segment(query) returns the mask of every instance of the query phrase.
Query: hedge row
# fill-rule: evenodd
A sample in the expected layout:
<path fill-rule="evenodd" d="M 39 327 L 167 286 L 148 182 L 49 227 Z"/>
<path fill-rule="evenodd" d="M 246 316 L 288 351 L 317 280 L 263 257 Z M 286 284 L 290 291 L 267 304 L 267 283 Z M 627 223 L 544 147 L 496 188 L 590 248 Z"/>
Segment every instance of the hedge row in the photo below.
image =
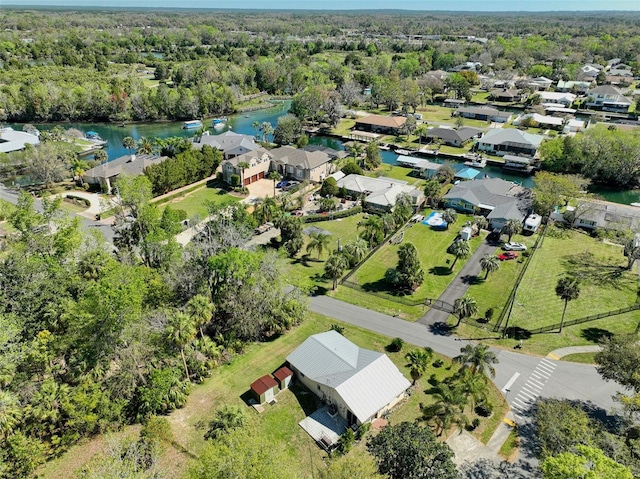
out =
<path fill-rule="evenodd" d="M 324 221 L 328 221 L 336 219 L 344 218 L 355 215 L 362 212 L 362 206 L 357 206 L 350 209 L 342 211 L 331 213 L 324 215 L 310 215 L 302 217 L 304 223 L 311 223 Z"/>

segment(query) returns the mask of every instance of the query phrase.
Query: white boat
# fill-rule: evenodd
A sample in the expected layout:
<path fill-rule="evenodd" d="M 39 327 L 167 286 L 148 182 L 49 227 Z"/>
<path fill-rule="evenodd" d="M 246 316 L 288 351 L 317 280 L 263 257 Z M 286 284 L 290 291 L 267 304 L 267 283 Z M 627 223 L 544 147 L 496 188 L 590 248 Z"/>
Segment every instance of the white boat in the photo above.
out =
<path fill-rule="evenodd" d="M 399 155 L 408 156 L 412 154 L 412 152 L 408 150 L 402 149 L 396 149 L 395 152 Z"/>
<path fill-rule="evenodd" d="M 195 129 L 200 128 L 204 125 L 203 124 L 201 120 L 192 120 L 188 121 L 184 121 L 182 129 Z"/>
<path fill-rule="evenodd" d="M 223 128 L 227 121 L 227 118 L 225 117 L 220 117 L 218 118 L 214 118 L 212 121 L 212 127 L 215 128 Z"/>
<path fill-rule="evenodd" d="M 629 206 L 640 207 L 640 203 L 634 202 L 629 204 L 631 205 Z"/>

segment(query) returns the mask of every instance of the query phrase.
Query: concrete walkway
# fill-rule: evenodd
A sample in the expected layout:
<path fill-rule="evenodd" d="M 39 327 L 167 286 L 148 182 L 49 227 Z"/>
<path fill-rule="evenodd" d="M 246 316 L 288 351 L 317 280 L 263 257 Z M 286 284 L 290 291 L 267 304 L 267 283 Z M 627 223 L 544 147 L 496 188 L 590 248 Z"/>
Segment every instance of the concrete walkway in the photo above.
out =
<path fill-rule="evenodd" d="M 585 346 L 576 346 L 570 347 L 560 348 L 548 353 L 547 357 L 554 360 L 558 360 L 565 356 L 573 354 L 588 353 L 595 353 L 601 351 L 601 346 L 595 345 L 587 345 Z"/>
<path fill-rule="evenodd" d="M 471 257 L 469 257 L 463 267 L 437 300 L 453 305 L 456 299 L 463 297 L 473 281 L 481 271 L 480 258 L 487 254 L 494 254 L 497 247 L 488 243 L 484 240 Z M 418 320 L 419 324 L 432 325 L 438 322 L 446 322 L 450 313 L 440 310 L 431 307 L 424 316 Z"/>

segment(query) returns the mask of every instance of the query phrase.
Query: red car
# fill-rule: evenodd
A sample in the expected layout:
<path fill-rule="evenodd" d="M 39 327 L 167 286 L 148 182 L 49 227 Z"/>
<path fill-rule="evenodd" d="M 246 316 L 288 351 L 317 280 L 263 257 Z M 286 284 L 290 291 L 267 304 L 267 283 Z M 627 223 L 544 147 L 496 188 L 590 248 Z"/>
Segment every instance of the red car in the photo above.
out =
<path fill-rule="evenodd" d="M 502 261 L 514 259 L 518 257 L 518 253 L 511 251 L 507 251 L 498 255 L 498 259 Z"/>

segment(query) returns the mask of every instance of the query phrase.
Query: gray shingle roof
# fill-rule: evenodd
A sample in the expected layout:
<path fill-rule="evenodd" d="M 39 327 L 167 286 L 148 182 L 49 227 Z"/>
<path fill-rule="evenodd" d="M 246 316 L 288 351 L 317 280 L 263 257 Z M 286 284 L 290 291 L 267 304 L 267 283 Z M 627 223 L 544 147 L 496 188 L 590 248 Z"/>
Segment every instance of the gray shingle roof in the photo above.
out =
<path fill-rule="evenodd" d="M 154 155 L 126 155 L 90 169 L 85 172 L 83 176 L 87 177 L 104 178 L 110 178 L 124 173 L 131 176 L 137 176 L 141 175 L 146 167 L 161 163 L 167 159 L 167 157 Z"/>
<path fill-rule="evenodd" d="M 311 380 L 332 388 L 337 392 L 352 412 L 361 422 L 365 422 L 406 390 L 411 384 L 385 354 L 360 348 L 335 331 L 328 332 L 312 335 L 287 357 L 287 361 L 297 370 Z"/>
<path fill-rule="evenodd" d="M 472 138 L 482 132 L 481 129 L 469 127 L 463 127 L 456 130 L 449 128 L 435 128 L 428 130 L 425 136 L 428 138 L 439 138 L 445 140 L 463 142 Z"/>
<path fill-rule="evenodd" d="M 450 200 L 457 199 L 463 200 L 473 205 L 492 210 L 487 217 L 489 219 L 509 218 L 523 219 L 524 215 L 523 210 L 527 209 L 529 205 L 522 202 L 519 197 L 523 190 L 522 187 L 510 182 L 497 178 L 490 178 L 486 179 L 474 180 L 458 183 L 443 197 Z"/>
<path fill-rule="evenodd" d="M 200 137 L 195 137 L 192 139 L 195 148 L 200 148 L 205 144 L 221 150 L 225 155 L 230 156 L 237 155 L 249 152 L 255 150 L 261 146 L 255 142 L 254 137 L 249 135 L 239 134 L 232 131 L 227 131 L 218 135 L 203 135 Z"/>
<path fill-rule="evenodd" d="M 507 144 L 510 145 L 528 145 L 539 148 L 543 138 L 541 135 L 529 134 L 513 128 L 490 129 L 480 140 L 481 143 L 495 145 Z"/>
<path fill-rule="evenodd" d="M 274 149 L 269 152 L 274 161 L 281 162 L 285 164 L 310 170 L 331 161 L 331 157 L 324 151 L 308 151 L 304 149 L 295 148 L 290 146 L 282 146 L 282 147 Z"/>

